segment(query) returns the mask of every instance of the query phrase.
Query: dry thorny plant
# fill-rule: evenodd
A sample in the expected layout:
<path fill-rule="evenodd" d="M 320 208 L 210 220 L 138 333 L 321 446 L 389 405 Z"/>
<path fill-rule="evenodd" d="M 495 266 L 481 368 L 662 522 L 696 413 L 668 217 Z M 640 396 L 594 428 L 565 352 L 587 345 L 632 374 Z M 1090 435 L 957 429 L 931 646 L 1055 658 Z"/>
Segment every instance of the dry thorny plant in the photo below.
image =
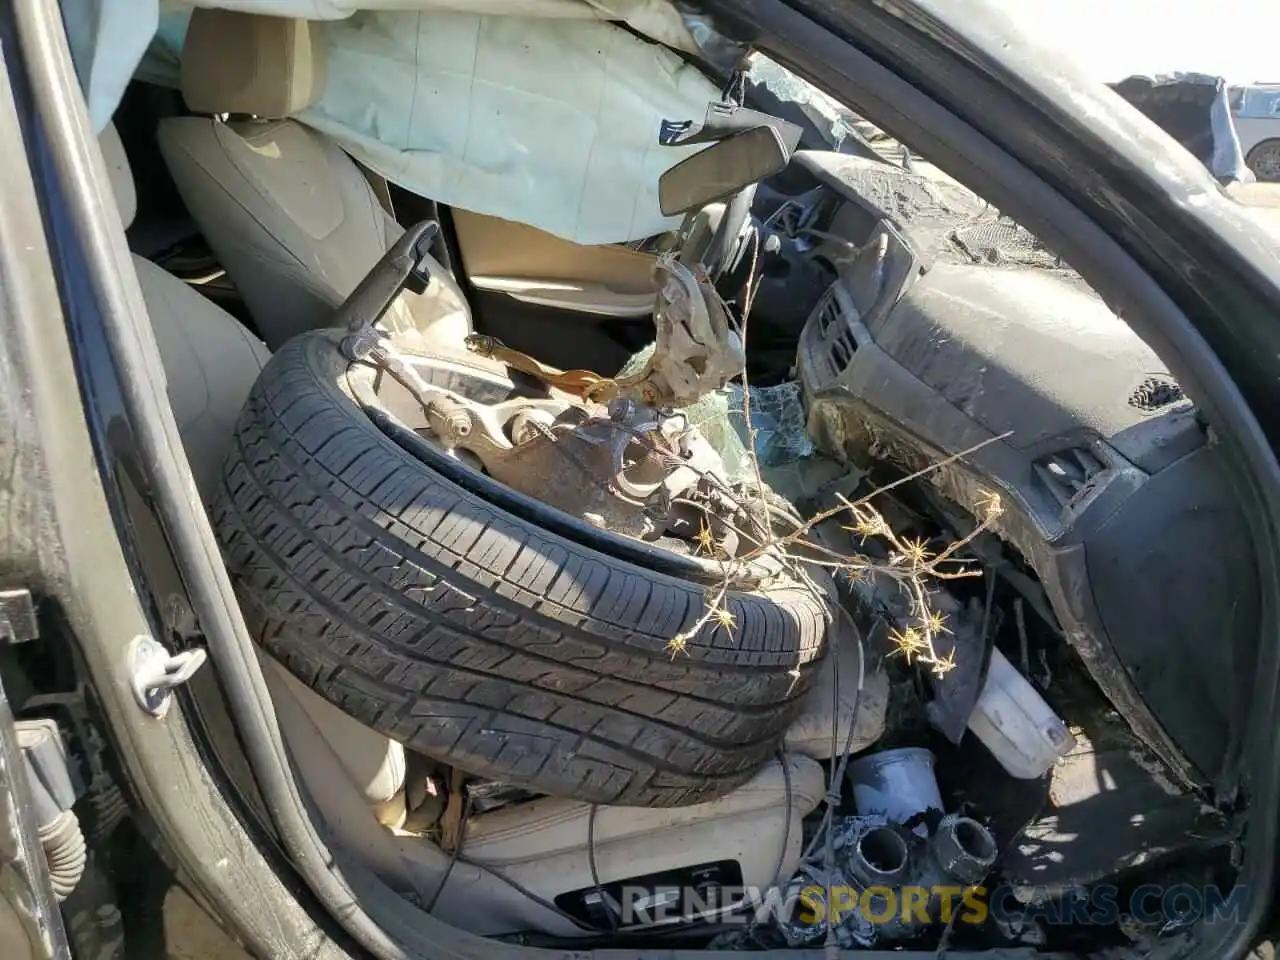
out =
<path fill-rule="evenodd" d="M 889 632 L 894 654 L 927 668 L 939 679 L 956 667 L 954 644 L 945 655 L 938 653 L 937 640 L 950 632 L 945 617 L 930 603 L 930 582 L 983 575 L 972 559 L 958 554 L 1003 514 L 1001 497 L 990 491 L 982 496 L 973 529 L 935 554 L 924 539 L 907 537 L 895 531 L 871 502 L 872 498 L 966 457 L 985 444 L 958 453 L 853 500 L 837 494 L 837 504 L 805 520 L 787 517 L 785 531 L 760 517 L 780 518 L 766 503 L 765 485 L 756 451 L 757 431 L 752 421 L 750 391 L 745 363 L 740 374 L 746 432 L 745 454 L 755 481 L 730 491 L 720 484 L 721 494 L 731 497 L 751 528 L 746 532 L 728 524 L 740 536 L 745 535 L 754 546 L 731 558 L 706 518 L 707 507 L 695 543 L 698 553 L 720 564 L 720 582 L 706 591 L 704 611 L 691 626 L 669 639 L 666 649 L 673 659 L 687 652 L 687 644 L 706 627 L 732 635 L 738 623 L 727 601 L 734 582 L 740 582 L 746 566 L 768 554 L 824 606 L 830 601 L 811 572 L 818 569 L 854 581 L 886 577 L 908 595 L 908 620 Z M 835 518 L 861 545 L 876 537 L 887 547 L 887 559 L 878 559 L 862 552 L 844 553 L 817 541 L 816 528 Z M 737 333 L 745 346 L 748 319 L 756 288 L 753 262 Z M 798 664 L 792 671 L 793 683 L 800 675 Z"/>

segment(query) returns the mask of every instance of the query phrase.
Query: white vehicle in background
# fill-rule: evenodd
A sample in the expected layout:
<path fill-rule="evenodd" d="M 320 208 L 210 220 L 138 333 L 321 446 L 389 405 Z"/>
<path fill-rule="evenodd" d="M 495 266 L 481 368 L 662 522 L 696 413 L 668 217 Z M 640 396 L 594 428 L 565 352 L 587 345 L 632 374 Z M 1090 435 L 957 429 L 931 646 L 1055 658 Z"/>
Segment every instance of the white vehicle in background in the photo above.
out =
<path fill-rule="evenodd" d="M 1233 88 L 1231 106 L 1234 122 L 1247 165 L 1260 181 L 1280 182 L 1280 83 L 1266 83 Z"/>

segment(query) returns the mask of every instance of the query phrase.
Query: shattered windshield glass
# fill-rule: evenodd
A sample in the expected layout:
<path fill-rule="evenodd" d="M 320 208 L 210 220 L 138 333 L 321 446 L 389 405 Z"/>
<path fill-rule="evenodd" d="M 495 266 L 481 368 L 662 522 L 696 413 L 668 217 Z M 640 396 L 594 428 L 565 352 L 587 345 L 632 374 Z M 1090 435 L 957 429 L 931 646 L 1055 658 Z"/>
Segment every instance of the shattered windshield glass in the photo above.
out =
<path fill-rule="evenodd" d="M 819 89 L 761 53 L 753 53 L 750 58 L 747 76 L 752 84 L 765 89 L 784 103 L 794 105 L 819 131 L 827 142 L 829 149 L 848 153 L 849 141 L 897 147 L 896 143 L 882 131 Z"/>
<path fill-rule="evenodd" d="M 1071 275 L 1069 268 L 1026 229 L 879 128 L 782 65 L 758 53 L 752 53 L 747 76 L 757 91 L 767 91 L 785 111 L 798 111 L 810 130 L 825 142 L 817 148 L 846 154 L 837 165 L 839 178 L 856 193 L 872 202 L 910 234 L 918 247 L 934 259 L 956 263 L 1032 267 Z"/>

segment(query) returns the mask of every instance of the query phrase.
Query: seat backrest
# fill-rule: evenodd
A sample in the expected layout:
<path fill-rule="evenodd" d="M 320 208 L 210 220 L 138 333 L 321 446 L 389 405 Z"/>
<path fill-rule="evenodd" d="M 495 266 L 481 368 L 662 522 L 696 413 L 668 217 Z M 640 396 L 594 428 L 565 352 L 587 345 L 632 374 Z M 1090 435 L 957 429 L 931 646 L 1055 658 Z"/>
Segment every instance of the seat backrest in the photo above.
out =
<path fill-rule="evenodd" d="M 330 325 L 333 312 L 403 231 L 386 212 L 364 174 L 341 149 L 317 132 L 287 117 L 314 104 L 324 90 L 325 56 L 320 23 L 202 8 L 193 13 L 183 50 L 182 81 L 184 99 L 193 111 L 251 117 L 224 121 L 200 116 L 162 120 L 158 134 L 161 150 L 188 209 L 242 295 L 264 339 L 273 349 L 298 332 Z M 469 315 L 462 294 L 442 266 L 431 263 L 433 281 L 424 295 L 405 294 L 383 322 L 397 333 L 460 338 L 469 331 Z"/>
<path fill-rule="evenodd" d="M 120 137 L 114 123 L 109 123 L 99 136 L 99 144 L 106 167 L 115 201 L 122 224 L 127 229 L 132 223 L 137 213 L 137 195 L 130 165 Z"/>
<path fill-rule="evenodd" d="M 270 355 L 266 349 L 239 321 L 161 267 L 135 255 L 134 266 L 164 370 L 167 394 L 197 488 L 206 502 L 213 498 L 227 450 L 231 447 L 235 422 L 253 384 Z M 136 190 L 128 158 L 114 125 L 110 123 L 98 138 L 122 224 L 127 229 L 136 214 Z"/>

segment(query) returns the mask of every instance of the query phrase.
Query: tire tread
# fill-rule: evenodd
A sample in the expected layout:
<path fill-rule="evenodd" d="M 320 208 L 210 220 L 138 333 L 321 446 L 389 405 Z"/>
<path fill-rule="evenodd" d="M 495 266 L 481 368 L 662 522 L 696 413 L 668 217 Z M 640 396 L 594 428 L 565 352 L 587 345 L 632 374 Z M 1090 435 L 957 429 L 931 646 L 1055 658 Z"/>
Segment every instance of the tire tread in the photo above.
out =
<path fill-rule="evenodd" d="M 599 803 L 668 807 L 711 800 L 742 783 L 775 752 L 815 673 L 825 640 L 826 612 L 821 600 L 795 585 L 729 597 L 738 627 L 731 633 L 704 627 L 675 660 L 666 650 L 668 639 L 693 625 L 705 603 L 700 586 L 635 566 L 538 528 L 463 490 L 402 450 L 361 412 L 346 388 L 345 365 L 330 334 L 309 334 L 288 342 L 266 366 L 242 412 L 214 508 L 214 522 L 250 625 L 265 647 L 305 683 L 360 721 L 415 750 L 484 777 Z"/>

